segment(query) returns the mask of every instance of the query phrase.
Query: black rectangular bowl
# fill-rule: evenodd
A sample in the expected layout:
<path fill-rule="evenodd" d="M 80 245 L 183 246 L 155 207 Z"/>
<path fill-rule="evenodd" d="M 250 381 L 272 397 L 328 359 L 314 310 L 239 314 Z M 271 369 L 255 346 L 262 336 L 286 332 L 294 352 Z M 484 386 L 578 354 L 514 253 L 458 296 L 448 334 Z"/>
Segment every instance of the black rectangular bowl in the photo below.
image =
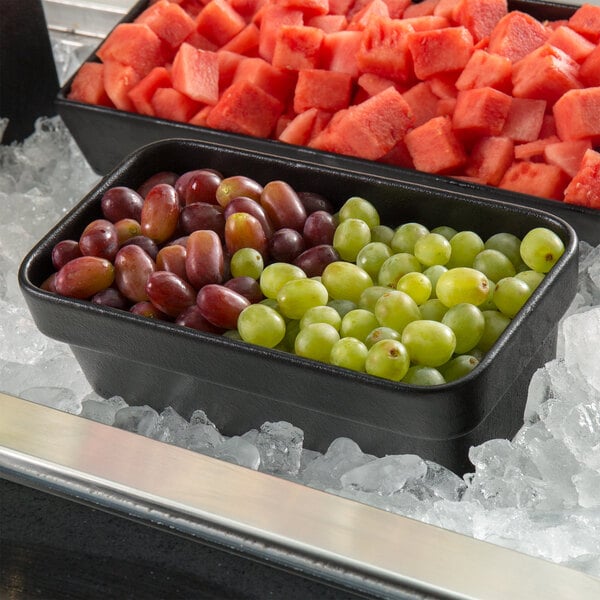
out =
<path fill-rule="evenodd" d="M 449 177 L 428 174 L 364 159 L 360 159 L 289 144 L 273 140 L 261 139 L 118 110 L 69 100 L 68 95 L 74 75 L 61 89 L 56 99 L 57 111 L 67 126 L 92 168 L 99 174 L 105 174 L 117 165 L 127 155 L 145 144 L 165 138 L 188 138 L 263 152 L 271 152 L 294 159 L 306 160 L 321 164 L 413 182 L 418 185 L 436 186 L 442 189 L 455 189 L 478 195 L 493 196 L 500 200 L 531 208 L 549 211 L 570 223 L 576 230 L 580 238 L 595 246 L 600 243 L 600 211 L 533 196 L 467 182 Z M 509 9 L 527 12 L 540 20 L 568 19 L 578 7 L 571 5 L 531 0 L 510 0 Z M 142 0 L 134 5 L 121 22 L 131 22 L 147 5 L 147 0 Z M 97 61 L 94 52 L 87 60 Z"/>
<path fill-rule="evenodd" d="M 110 173 L 36 245 L 20 265 L 19 282 L 36 324 L 43 333 L 70 345 L 92 387 L 102 396 L 121 395 L 131 404 L 148 404 L 160 409 L 170 404 L 188 418 L 193 410 L 201 407 L 226 435 L 238 435 L 267 421 L 286 420 L 304 429 L 307 448 L 324 451 L 332 440 L 343 435 L 356 440 L 366 452 L 377 454 L 415 453 L 463 473 L 469 468 L 468 448 L 492 438 L 513 436 L 521 425 L 529 380 L 533 372 L 554 356 L 558 322 L 575 294 L 577 273 L 577 234 L 568 223 L 551 214 L 450 188 L 442 189 L 322 166 L 190 140 L 163 140 L 137 150 Z M 522 237 L 530 228 L 544 226 L 556 232 L 564 241 L 566 252 L 475 370 L 459 381 L 427 388 L 397 383 L 253 345 L 46 292 L 38 287 L 52 271 L 51 250 L 62 239 L 77 239 L 87 222 L 101 216 L 100 199 L 107 189 L 118 184 L 137 188 L 150 175 L 165 170 L 180 172 L 201 167 L 215 168 L 225 175 L 246 174 L 263 184 L 281 178 L 298 190 L 321 192 L 338 207 L 353 194 L 365 197 L 377 207 L 383 223 L 392 226 L 415 220 L 431 228 L 442 224 L 476 231 L 484 238 L 503 230 Z"/>

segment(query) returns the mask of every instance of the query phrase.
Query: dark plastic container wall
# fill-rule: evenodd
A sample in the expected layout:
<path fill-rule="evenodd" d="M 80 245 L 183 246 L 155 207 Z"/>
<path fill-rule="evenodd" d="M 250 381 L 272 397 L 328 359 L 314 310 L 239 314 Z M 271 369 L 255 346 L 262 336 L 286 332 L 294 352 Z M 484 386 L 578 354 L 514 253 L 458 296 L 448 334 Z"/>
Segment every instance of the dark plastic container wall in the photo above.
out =
<path fill-rule="evenodd" d="M 193 409 L 203 408 L 226 435 L 240 434 L 267 421 L 287 420 L 304 429 L 306 447 L 323 451 L 334 438 L 345 435 L 357 441 L 365 451 L 376 454 L 415 453 L 462 473 L 469 468 L 467 454 L 469 446 L 495 437 L 510 437 L 520 428 L 529 379 L 534 371 L 554 355 L 557 323 L 575 293 L 577 272 L 577 234 L 568 224 L 553 215 L 452 189 L 440 190 L 406 181 L 390 181 L 373 176 L 288 160 L 284 157 L 252 153 L 189 140 L 165 140 L 137 150 L 99 183 L 24 259 L 19 275 L 20 285 L 38 327 L 46 335 L 70 344 L 86 375 L 96 391 L 105 396 L 120 394 L 133 404 L 149 404 L 160 409 L 170 404 L 188 418 Z M 299 190 L 323 193 L 338 207 L 351 195 L 362 195 L 378 208 L 383 223 L 393 226 L 414 220 L 430 227 L 442 224 L 476 231 L 484 238 L 504 230 L 521 236 L 535 226 L 545 226 L 556 232 L 565 242 L 566 252 L 472 374 L 452 383 L 426 388 L 392 382 L 256 346 L 48 293 L 38 287 L 52 271 L 51 249 L 58 240 L 77 237 L 89 221 L 100 216 L 100 197 L 112 185 L 136 187 L 152 174 L 162 170 L 184 171 L 209 166 L 227 175 L 248 174 L 263 184 L 274 179 L 283 179 Z"/>

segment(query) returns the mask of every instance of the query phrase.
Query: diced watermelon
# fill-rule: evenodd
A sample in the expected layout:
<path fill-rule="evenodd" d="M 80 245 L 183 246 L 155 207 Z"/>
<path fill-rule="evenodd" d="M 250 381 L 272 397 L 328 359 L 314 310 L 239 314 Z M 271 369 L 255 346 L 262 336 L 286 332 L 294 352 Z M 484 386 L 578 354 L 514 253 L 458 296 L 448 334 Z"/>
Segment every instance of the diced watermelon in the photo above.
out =
<path fill-rule="evenodd" d="M 542 127 L 547 103 L 543 100 L 520 98 L 513 97 L 511 104 L 501 135 L 511 139 L 516 142 L 530 142 L 539 138 Z"/>
<path fill-rule="evenodd" d="M 371 73 L 363 73 L 358 77 L 357 83 L 361 90 L 365 91 L 365 95 L 364 99 L 377 94 L 388 87 L 396 87 L 394 81 Z"/>
<path fill-rule="evenodd" d="M 150 6 L 139 15 L 135 20 L 136 23 L 141 23 L 145 24 L 149 27 L 164 41 L 172 48 L 176 48 L 194 31 L 196 26 L 193 18 L 180 7 L 179 5 L 168 0 L 160 0 Z"/>
<path fill-rule="evenodd" d="M 579 205 L 597 209 L 600 209 L 600 153 L 590 149 L 585 152 L 580 168 L 565 190 L 564 199 L 566 203 Z"/>
<path fill-rule="evenodd" d="M 429 82 L 419 82 L 402 94 L 409 105 L 414 116 L 414 126 L 416 127 L 426 122 L 437 115 L 437 108 L 439 99 L 432 91 Z"/>
<path fill-rule="evenodd" d="M 334 71 L 347 73 L 356 78 L 360 75 L 357 61 L 357 57 L 362 41 L 362 33 L 359 31 L 349 31 L 343 31 L 330 33 L 325 35 L 322 47 L 322 67 Z"/>
<path fill-rule="evenodd" d="M 600 86 L 600 43 L 591 54 L 586 59 L 580 67 L 579 76 L 580 80 L 588 87 L 593 87 Z"/>
<path fill-rule="evenodd" d="M 600 87 L 594 87 L 585 89 L 567 91 L 556 103 L 553 108 L 557 132 L 561 140 L 579 139 L 590 138 L 594 144 L 600 142 Z"/>
<path fill-rule="evenodd" d="M 501 189 L 509 190 L 515 192 L 539 196 L 549 199 L 562 200 L 568 177 L 559 167 L 539 162 L 522 161 L 513 163 L 508 169 L 502 179 L 499 185 Z"/>
<path fill-rule="evenodd" d="M 420 79 L 426 79 L 434 75 L 460 69 L 466 65 L 473 51 L 473 38 L 465 27 L 459 26 L 427 31 L 416 31 L 408 35 L 408 46 L 413 59 L 415 75 Z"/>
<path fill-rule="evenodd" d="M 491 87 L 497 89 L 506 93 L 510 93 L 512 89 L 512 63 L 508 58 L 495 54 L 491 54 L 484 50 L 480 49 L 476 49 L 471 56 L 456 81 L 456 89 L 463 90 L 484 87 Z"/>
<path fill-rule="evenodd" d="M 389 17 L 395 19 L 401 18 L 406 8 L 411 4 L 411 0 L 384 0 L 388 8 Z"/>
<path fill-rule="evenodd" d="M 209 114 L 213 106 L 207 105 L 200 109 L 197 113 L 188 120 L 188 123 L 192 125 L 201 126 L 205 127 L 207 123 L 208 114 Z"/>
<path fill-rule="evenodd" d="M 404 141 L 405 140 L 400 140 L 395 144 L 393 148 L 378 160 L 384 163 L 404 168 L 413 169 L 415 168 L 410 154 Z"/>
<path fill-rule="evenodd" d="M 138 113 L 150 116 L 156 116 L 152 104 L 152 98 L 157 89 L 163 87 L 173 87 L 169 71 L 164 67 L 156 67 L 132 88 L 128 92 L 129 97 Z"/>
<path fill-rule="evenodd" d="M 133 103 L 129 97 L 128 93 L 142 78 L 139 72 L 131 66 L 122 64 L 114 60 L 107 60 L 104 64 L 103 82 L 106 93 L 116 108 L 126 111 L 133 111 L 134 107 Z"/>
<path fill-rule="evenodd" d="M 328 13 L 329 9 L 329 0 L 278 0 L 278 5 L 290 9 L 298 9 L 307 17 L 318 15 L 324 15 Z"/>
<path fill-rule="evenodd" d="M 340 15 L 347 15 L 350 9 L 354 3 L 354 0 L 329 0 L 329 14 Z"/>
<path fill-rule="evenodd" d="M 153 95 L 151 102 L 156 116 L 160 118 L 183 122 L 187 122 L 197 113 L 202 104 L 193 100 L 184 94 L 173 88 L 158 88 Z"/>
<path fill-rule="evenodd" d="M 324 15 L 319 15 L 309 18 L 306 22 L 307 26 L 316 27 L 327 33 L 331 33 L 345 30 L 348 24 L 346 17 L 343 15 L 328 14 Z"/>
<path fill-rule="evenodd" d="M 173 83 L 173 88 L 184 94 L 193 100 L 207 104 L 215 104 L 219 97 L 219 60 L 216 52 L 199 50 L 184 42 L 180 47 L 173 61 L 171 76 Z"/>
<path fill-rule="evenodd" d="M 497 24 L 508 12 L 507 4 L 506 0 L 460 0 L 453 11 L 453 17 L 456 23 L 466 27 L 472 35 L 475 42 L 489 38 L 492 31 Z"/>
<path fill-rule="evenodd" d="M 436 108 L 436 116 L 449 116 L 451 117 L 454 111 L 457 101 L 455 97 L 450 97 L 446 98 L 439 98 Z"/>
<path fill-rule="evenodd" d="M 165 53 L 161 39 L 146 24 L 132 23 L 121 23 L 114 28 L 96 52 L 97 55 L 105 64 L 109 61 L 115 61 L 133 68 L 142 77 L 148 73 L 156 66 L 162 66 L 165 61 Z"/>
<path fill-rule="evenodd" d="M 219 46 L 219 47 L 226 43 L 243 30 L 246 25 L 246 21 L 231 5 L 227 0 L 210 0 L 202 10 L 196 19 L 196 30 L 202 35 Z"/>
<path fill-rule="evenodd" d="M 547 43 L 563 51 L 576 61 L 580 63 L 594 50 L 594 44 L 578 33 L 569 27 L 565 26 L 560 26 L 553 30 L 548 39 Z"/>
<path fill-rule="evenodd" d="M 103 106 L 113 107 L 113 104 L 106 92 L 104 85 L 104 64 L 89 62 L 83 64 L 74 77 L 69 91 L 67 97 L 72 100 Z"/>
<path fill-rule="evenodd" d="M 193 19 L 197 16 L 206 3 L 201 0 L 177 0 L 177 4 L 179 4 L 183 10 L 185 10 Z"/>
<path fill-rule="evenodd" d="M 462 140 L 470 141 L 478 137 L 498 136 L 502 132 L 512 101 L 511 96 L 489 87 L 471 89 L 458 92 L 457 100 L 452 119 L 452 127 Z"/>
<path fill-rule="evenodd" d="M 413 17 L 433 15 L 434 14 L 434 10 L 439 1 L 440 0 L 422 0 L 421 2 L 409 4 L 405 9 L 402 16 L 404 18 L 409 18 Z"/>
<path fill-rule="evenodd" d="M 237 53 L 221 49 L 216 52 L 218 60 L 219 70 L 219 95 L 231 84 L 240 63 L 245 57 Z"/>
<path fill-rule="evenodd" d="M 449 20 L 454 22 L 453 16 L 453 12 L 460 3 L 461 0 L 440 0 L 436 6 L 434 10 L 434 15 L 439 16 L 443 16 Z"/>
<path fill-rule="evenodd" d="M 313 147 L 372 160 L 376 160 L 391 150 L 398 141 L 402 139 L 413 123 L 413 118 L 408 105 L 399 92 L 394 88 L 390 87 L 360 104 L 352 106 L 348 109 L 337 112 L 323 132 L 314 138 L 310 145 Z"/>
<path fill-rule="evenodd" d="M 245 81 L 256 85 L 285 105 L 293 96 L 297 76 L 295 72 L 288 71 L 274 67 L 271 64 L 259 57 L 246 57 L 241 60 L 236 70 L 233 80 L 233 84 L 243 81 Z"/>
<path fill-rule="evenodd" d="M 210 127 L 257 137 L 268 137 L 274 128 L 277 121 L 283 110 L 283 104 L 278 100 L 266 92 L 257 85 L 244 80 L 233 83 L 224 93 L 210 112 L 207 119 L 207 125 Z"/>
<path fill-rule="evenodd" d="M 184 41 L 198 49 L 211 51 L 215 51 L 219 49 L 219 46 L 202 35 L 195 29 Z"/>
<path fill-rule="evenodd" d="M 371 18 L 380 17 L 389 18 L 389 13 L 387 5 L 383 0 L 368 0 L 368 2 L 359 10 L 355 12 L 350 11 L 348 15 L 349 22 L 348 29 L 353 30 L 358 30 L 362 31 L 368 24 Z M 357 6 L 356 2 L 353 6 Z"/>
<path fill-rule="evenodd" d="M 563 51 L 548 44 L 544 44 L 517 62 L 513 63 L 513 97 L 542 99 L 546 100 L 550 106 L 567 91 L 583 87 L 577 77 L 579 70 L 579 64 Z"/>
<path fill-rule="evenodd" d="M 592 148 L 591 141 L 587 140 L 573 140 L 561 141 L 546 145 L 544 149 L 544 158 L 547 163 L 555 165 L 559 167 L 571 177 L 575 177 L 580 168 L 584 154 L 588 150 Z"/>
<path fill-rule="evenodd" d="M 550 32 L 535 18 L 520 11 L 511 11 L 499 21 L 490 34 L 488 51 L 509 58 L 512 62 L 516 62 L 546 42 Z"/>
<path fill-rule="evenodd" d="M 259 28 L 253 23 L 249 23 L 249 24 L 225 44 L 221 46 L 220 50 L 235 52 L 242 55 L 251 56 L 257 56 L 259 40 Z"/>
<path fill-rule="evenodd" d="M 267 0 L 229 0 L 229 2 L 234 9 L 248 21 L 250 21 L 261 9 L 267 2 Z"/>
<path fill-rule="evenodd" d="M 464 150 L 453 130 L 450 118 L 445 116 L 439 116 L 431 119 L 424 124 L 410 131 L 403 137 L 416 169 L 431 173 L 451 173 L 465 164 L 467 158 Z"/>
<path fill-rule="evenodd" d="M 440 99 L 449 98 L 455 99 L 458 93 L 458 89 L 456 87 L 456 82 L 459 75 L 459 71 L 452 71 L 450 72 L 441 73 L 432 76 L 427 79 L 428 83 L 429 83 L 434 94 L 438 96 Z"/>
<path fill-rule="evenodd" d="M 318 69 L 304 69 L 299 71 L 298 78 L 294 93 L 293 106 L 295 112 L 300 113 L 310 108 L 315 108 L 326 111 L 334 112 L 348 107 L 352 88 L 352 77 L 346 73 L 334 72 Z"/>
<path fill-rule="evenodd" d="M 303 25 L 303 15 L 301 11 L 296 9 L 288 9 L 275 4 L 266 4 L 262 13 L 262 17 L 259 28 L 260 33 L 259 46 L 259 56 L 270 62 L 272 59 L 276 41 L 277 34 L 280 28 L 284 26 L 298 26 Z"/>
<path fill-rule="evenodd" d="M 311 138 L 312 129 L 318 112 L 318 108 L 310 108 L 305 111 L 298 114 L 278 136 L 279 141 L 285 142 L 290 144 L 303 145 L 307 145 Z"/>
<path fill-rule="evenodd" d="M 446 18 L 433 15 L 425 15 L 425 16 L 406 18 L 402 19 L 406 25 L 410 25 L 415 31 L 429 31 L 446 28 L 452 25 Z"/>
<path fill-rule="evenodd" d="M 545 148 L 549 145 L 560 141 L 557 136 L 552 136 L 548 138 L 541 138 L 534 141 L 515 145 L 514 152 L 514 156 L 516 160 L 529 160 L 540 159 L 543 157 Z"/>
<path fill-rule="evenodd" d="M 401 82 L 405 82 L 414 78 L 411 55 L 408 46 L 408 34 L 414 31 L 412 27 L 405 25 L 404 21 L 382 17 L 373 17 L 363 31 L 361 43 L 356 58 L 360 73 L 372 73 L 385 78 Z"/>
<path fill-rule="evenodd" d="M 543 118 L 542 126 L 538 137 L 545 138 L 550 137 L 557 134 L 555 119 L 553 114 L 546 113 Z"/>
<path fill-rule="evenodd" d="M 271 64 L 277 68 L 294 70 L 313 69 L 320 67 L 321 48 L 325 34 L 320 28 L 305 26 L 287 26 L 283 25 L 278 31 L 272 57 Z"/>
<path fill-rule="evenodd" d="M 467 176 L 473 177 L 482 183 L 495 186 L 499 184 L 506 171 L 513 162 L 514 145 L 512 139 L 505 137 L 484 137 L 477 141 L 471 150 L 465 170 Z"/>
<path fill-rule="evenodd" d="M 587 3 L 579 7 L 571 17 L 568 22 L 569 27 L 576 31 L 588 39 L 595 43 L 600 42 L 600 7 Z"/>

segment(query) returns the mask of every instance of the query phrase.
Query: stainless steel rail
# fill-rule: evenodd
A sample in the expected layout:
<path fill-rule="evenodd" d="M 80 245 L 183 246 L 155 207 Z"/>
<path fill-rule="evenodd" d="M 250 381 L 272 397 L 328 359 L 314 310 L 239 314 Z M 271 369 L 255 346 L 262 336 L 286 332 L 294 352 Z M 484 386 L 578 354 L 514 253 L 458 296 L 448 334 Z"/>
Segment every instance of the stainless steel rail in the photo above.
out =
<path fill-rule="evenodd" d="M 600 599 L 600 581 L 576 571 L 284 480 L 211 458 L 0 393 L 0 477 L 79 502 L 254 558 L 305 575 L 380 598 L 546 599 Z"/>

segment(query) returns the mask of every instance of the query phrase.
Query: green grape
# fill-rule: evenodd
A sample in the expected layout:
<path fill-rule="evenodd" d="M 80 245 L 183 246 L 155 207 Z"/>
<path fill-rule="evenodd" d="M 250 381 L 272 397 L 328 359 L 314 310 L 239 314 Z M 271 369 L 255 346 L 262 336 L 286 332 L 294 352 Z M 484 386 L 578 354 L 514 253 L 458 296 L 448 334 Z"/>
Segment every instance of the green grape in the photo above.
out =
<path fill-rule="evenodd" d="M 231 277 L 248 276 L 258 280 L 264 268 L 264 261 L 262 256 L 258 250 L 248 247 L 238 249 L 231 257 L 230 264 Z"/>
<path fill-rule="evenodd" d="M 520 311 L 533 292 L 526 282 L 516 277 L 508 277 L 502 279 L 498 282 L 494 291 L 493 301 L 498 310 L 505 315 L 512 318 Z"/>
<path fill-rule="evenodd" d="M 331 298 L 337 300 L 342 299 L 351 301 L 357 304 L 363 291 L 374 284 L 368 273 L 353 263 L 341 261 L 334 261 L 326 266 L 321 276 L 321 280 L 327 289 Z"/>
<path fill-rule="evenodd" d="M 293 264 L 278 262 L 266 266 L 263 270 L 260 277 L 259 282 L 261 290 L 265 297 L 275 299 L 282 286 L 290 280 L 306 278 L 307 277 L 303 270 Z"/>
<path fill-rule="evenodd" d="M 447 311 L 448 307 L 442 303 L 438 298 L 432 298 L 427 301 L 423 304 L 419 306 L 420 313 L 422 318 L 428 320 L 433 320 L 441 322 L 444 315 Z"/>
<path fill-rule="evenodd" d="M 438 280 L 436 287 L 436 295 L 446 306 L 450 307 L 465 302 L 478 306 L 484 302 L 487 298 L 489 293 L 489 285 L 487 276 L 479 271 L 468 267 L 453 268 L 442 274 Z"/>
<path fill-rule="evenodd" d="M 404 275 L 411 272 L 422 272 L 422 266 L 413 254 L 401 252 L 391 255 L 381 266 L 377 279 L 379 285 L 388 287 L 395 288 L 399 279 Z"/>
<path fill-rule="evenodd" d="M 392 328 L 401 333 L 410 322 L 421 319 L 421 314 L 418 306 L 412 298 L 404 292 L 396 290 L 391 290 L 380 297 L 375 306 L 374 312 L 379 325 Z"/>
<path fill-rule="evenodd" d="M 308 309 L 306 311 L 300 319 L 300 328 L 303 328 L 312 323 L 327 323 L 333 326 L 337 330 L 339 331 L 341 323 L 341 316 L 335 308 L 326 305 L 324 306 L 315 306 Z"/>
<path fill-rule="evenodd" d="M 329 361 L 332 365 L 343 367 L 354 371 L 365 372 L 365 363 L 368 352 L 367 346 L 361 341 L 353 337 L 343 337 L 336 342 L 331 349 Z"/>
<path fill-rule="evenodd" d="M 358 219 L 352 218 L 340 222 L 335 230 L 332 244 L 335 249 L 343 260 L 354 262 L 361 249 L 371 241 L 371 230 L 365 221 Z"/>
<path fill-rule="evenodd" d="M 369 333 L 379 325 L 376 316 L 370 311 L 363 309 L 356 309 L 346 313 L 342 319 L 340 327 L 340 333 L 341 337 L 354 337 L 364 342 Z"/>
<path fill-rule="evenodd" d="M 423 273 L 415 272 L 404 274 L 397 283 L 397 289 L 406 293 L 415 301 L 417 305 L 421 305 L 429 299 L 432 291 L 432 285 L 430 280 Z"/>
<path fill-rule="evenodd" d="M 410 222 L 411 223 L 406 223 L 398 227 L 395 232 L 390 245 L 395 253 L 406 253 L 413 254 L 414 246 L 417 240 L 421 237 L 428 234 L 429 230 L 424 226 L 418 223 Z"/>
<path fill-rule="evenodd" d="M 396 381 L 400 381 L 406 374 L 410 366 L 410 358 L 406 348 L 402 343 L 396 340 L 388 339 L 384 339 L 374 344 L 369 350 L 365 362 L 365 369 L 367 373 L 375 376 Z"/>
<path fill-rule="evenodd" d="M 264 304 L 256 303 L 258 304 L 251 304 L 242 310 L 238 318 L 237 324 L 237 328 L 242 340 L 246 342 L 270 348 L 277 346 L 283 340 L 286 330 L 286 325 L 284 320 L 278 312 Z"/>
<path fill-rule="evenodd" d="M 401 337 L 400 333 L 394 329 L 387 327 L 379 326 L 372 330 L 368 335 L 365 340 L 365 345 L 369 348 L 379 341 L 386 339 L 391 339 L 395 340 L 400 341 Z"/>
<path fill-rule="evenodd" d="M 481 304 L 478 307 L 481 311 L 486 310 L 496 310 L 496 307 L 493 301 L 493 297 L 496 284 L 488 278 L 489 293 L 487 299 Z"/>
<path fill-rule="evenodd" d="M 384 262 L 392 255 L 392 249 L 387 245 L 380 242 L 370 242 L 363 247 L 358 253 L 356 257 L 356 264 L 367 272 L 371 276 L 373 280 L 377 279 L 379 271 Z"/>
<path fill-rule="evenodd" d="M 390 288 L 382 286 L 374 285 L 364 290 L 360 297 L 357 307 L 368 310 L 374 313 L 374 307 L 377 301 L 382 295 L 390 290 Z"/>
<path fill-rule="evenodd" d="M 350 219 L 359 219 L 365 222 L 371 228 L 378 227 L 380 224 L 380 218 L 376 208 L 367 200 L 361 197 L 355 196 L 350 198 L 343 204 L 338 213 L 340 222 Z"/>
<path fill-rule="evenodd" d="M 488 238 L 485 243 L 485 249 L 493 249 L 498 251 L 507 256 L 517 270 L 521 262 L 520 249 L 521 240 L 514 234 L 504 232 L 495 234 Z"/>
<path fill-rule="evenodd" d="M 281 343 L 276 347 L 287 352 L 294 353 L 295 340 L 300 329 L 300 322 L 297 320 L 288 320 L 286 323 L 286 329 L 284 337 Z"/>
<path fill-rule="evenodd" d="M 482 361 L 486 353 L 480 347 L 476 347 L 469 352 L 468 356 L 472 356 L 473 357 L 480 362 Z"/>
<path fill-rule="evenodd" d="M 259 304 L 263 304 L 279 312 L 279 307 L 276 299 L 274 298 L 263 298 L 259 303 Z"/>
<path fill-rule="evenodd" d="M 417 320 L 407 324 L 402 333 L 402 343 L 408 351 L 412 363 L 432 367 L 438 367 L 449 361 L 454 352 L 456 344 L 456 337 L 451 328 L 437 321 Z"/>
<path fill-rule="evenodd" d="M 243 341 L 242 337 L 237 329 L 232 329 L 224 332 L 222 335 L 227 338 L 236 340 L 241 341 Z"/>
<path fill-rule="evenodd" d="M 446 383 L 446 381 L 442 374 L 436 368 L 420 365 L 415 365 L 410 367 L 401 382 L 413 385 L 423 386 L 440 385 Z"/>
<path fill-rule="evenodd" d="M 453 358 L 442 366 L 439 368 L 443 376 L 448 383 L 459 379 L 467 375 L 479 364 L 479 360 L 475 356 L 467 354 L 463 354 Z"/>
<path fill-rule="evenodd" d="M 384 225 L 379 225 L 371 228 L 371 238 L 373 242 L 380 242 L 390 246 L 392 239 L 394 235 L 394 229 L 388 226 Z"/>
<path fill-rule="evenodd" d="M 287 281 L 279 290 L 277 296 L 277 300 L 280 312 L 288 318 L 300 320 L 308 308 L 319 306 L 323 306 L 327 303 L 329 295 L 324 285 L 320 282 L 313 279 L 304 278 Z"/>
<path fill-rule="evenodd" d="M 455 352 L 458 354 L 463 354 L 474 348 L 479 342 L 483 333 L 485 322 L 482 312 L 479 308 L 471 304 L 466 303 L 462 303 L 449 308 L 443 317 L 441 322 L 449 327 L 454 331 L 456 338 L 456 343 Z"/>
<path fill-rule="evenodd" d="M 482 311 L 485 321 L 484 331 L 477 347 L 481 349 L 484 352 L 488 352 L 511 322 L 511 319 L 497 310 L 487 310 Z"/>
<path fill-rule="evenodd" d="M 423 273 L 425 275 L 430 279 L 432 286 L 431 298 L 435 298 L 436 296 L 435 290 L 439 277 L 448 270 L 446 266 L 440 265 L 432 265 L 424 270 Z"/>
<path fill-rule="evenodd" d="M 558 235 L 546 228 L 541 227 L 532 229 L 526 234 L 521 243 L 520 250 L 521 257 L 530 269 L 542 273 L 548 273 L 565 251 L 564 244 Z"/>
<path fill-rule="evenodd" d="M 312 359 L 323 362 L 328 363 L 332 347 L 340 338 L 338 331 L 333 327 L 326 323 L 313 323 L 298 331 L 294 344 L 294 351 L 299 356 Z"/>
<path fill-rule="evenodd" d="M 449 260 L 451 256 L 452 248 L 449 241 L 443 236 L 437 233 L 430 233 L 419 238 L 415 243 L 413 252 L 415 256 L 423 266 L 428 267 L 435 265 L 445 265 Z"/>
<path fill-rule="evenodd" d="M 523 280 L 530 288 L 533 292 L 539 285 L 544 279 L 545 275 L 536 271 L 530 270 L 525 270 L 517 273 L 516 276 L 517 278 Z"/>
<path fill-rule="evenodd" d="M 327 306 L 333 308 L 339 313 L 340 319 L 348 312 L 357 308 L 358 308 L 358 304 L 349 300 L 341 299 L 336 299 L 328 301 Z"/>
<path fill-rule="evenodd" d="M 463 267 L 471 267 L 474 259 L 477 254 L 485 249 L 483 241 L 479 235 L 472 231 L 460 231 L 450 239 L 450 243 L 452 250 L 450 259 L 446 265 L 448 268 Z"/>
<path fill-rule="evenodd" d="M 449 241 L 458 231 L 449 226 L 439 226 L 432 229 L 430 233 L 436 233 L 441 235 L 445 237 Z"/>
<path fill-rule="evenodd" d="M 478 254 L 473 261 L 473 268 L 483 273 L 491 280 L 496 282 L 505 277 L 510 277 L 516 275 L 516 270 L 513 264 L 507 256 L 496 250 L 490 249 L 486 249 Z"/>

